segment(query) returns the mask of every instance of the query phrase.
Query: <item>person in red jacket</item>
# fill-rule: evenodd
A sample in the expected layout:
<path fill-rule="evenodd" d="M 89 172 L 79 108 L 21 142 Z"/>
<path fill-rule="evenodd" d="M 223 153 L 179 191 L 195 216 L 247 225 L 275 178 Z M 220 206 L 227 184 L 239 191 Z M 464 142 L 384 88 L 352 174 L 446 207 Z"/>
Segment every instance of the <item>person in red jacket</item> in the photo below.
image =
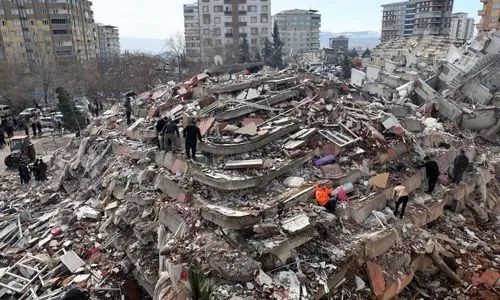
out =
<path fill-rule="evenodd" d="M 328 188 L 322 185 L 318 185 L 315 192 L 315 196 L 317 205 L 320 206 L 324 207 L 328 212 L 334 213 L 336 207 L 337 201 L 336 197 L 332 197 L 333 188 Z"/>

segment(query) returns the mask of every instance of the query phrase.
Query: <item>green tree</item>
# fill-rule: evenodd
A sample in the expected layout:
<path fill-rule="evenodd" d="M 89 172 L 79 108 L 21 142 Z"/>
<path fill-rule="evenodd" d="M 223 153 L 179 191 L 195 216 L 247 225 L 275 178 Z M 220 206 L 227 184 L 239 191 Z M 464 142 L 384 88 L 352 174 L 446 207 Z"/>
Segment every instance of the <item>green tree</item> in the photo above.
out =
<path fill-rule="evenodd" d="M 342 62 L 342 70 L 343 76 L 345 79 L 349 79 L 351 76 L 351 72 L 352 64 L 351 60 L 348 56 L 344 56 L 344 58 Z"/>
<path fill-rule="evenodd" d="M 246 38 L 247 37 L 244 37 L 240 44 L 239 51 L 239 62 L 242 63 L 247 63 L 251 61 L 250 53 L 249 44 Z"/>
<path fill-rule="evenodd" d="M 263 49 L 262 50 L 262 56 L 266 61 L 270 59 L 272 57 L 273 53 L 273 46 L 269 39 L 266 36 L 266 38 Z"/>
<path fill-rule="evenodd" d="M 273 39 L 273 41 L 272 45 L 274 49 L 272 58 L 272 62 L 274 66 L 281 68 L 284 66 L 283 61 L 283 48 L 284 44 L 280 37 L 279 29 L 277 23 L 278 22 L 274 22 L 274 26 L 272 35 Z"/>
<path fill-rule="evenodd" d="M 371 52 L 370 49 L 366 48 L 366 49 L 362 54 L 362 58 L 369 58 L 371 56 Z"/>
<path fill-rule="evenodd" d="M 57 95 L 58 101 L 58 107 L 59 111 L 63 114 L 63 121 L 65 129 L 73 132 L 76 131 L 81 131 L 81 129 L 85 127 L 85 119 L 83 115 L 78 110 L 75 105 L 71 100 L 69 93 L 65 89 L 58 87 L 55 91 Z"/>
<path fill-rule="evenodd" d="M 351 58 L 355 58 L 359 57 L 359 55 L 356 49 L 354 48 L 353 48 L 349 51 L 349 55 Z"/>

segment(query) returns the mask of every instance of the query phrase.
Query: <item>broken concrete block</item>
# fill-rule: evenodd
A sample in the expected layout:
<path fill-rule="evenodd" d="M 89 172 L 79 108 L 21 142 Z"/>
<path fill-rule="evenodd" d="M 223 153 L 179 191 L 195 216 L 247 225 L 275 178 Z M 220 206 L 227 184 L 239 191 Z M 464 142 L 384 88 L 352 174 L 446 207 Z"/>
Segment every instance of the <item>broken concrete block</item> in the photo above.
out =
<path fill-rule="evenodd" d="M 300 177 L 295 177 L 291 176 L 293 177 L 288 177 L 284 180 L 284 184 L 289 187 L 299 187 L 303 185 L 305 181 L 305 179 Z"/>
<path fill-rule="evenodd" d="M 263 217 L 261 215 L 257 215 L 247 212 L 230 209 L 230 208 L 212 205 L 207 205 L 202 208 L 202 217 L 211 222 L 220 226 L 224 228 L 233 229 L 241 229 L 250 227 L 261 221 Z"/>
<path fill-rule="evenodd" d="M 244 169 L 255 168 L 259 169 L 263 167 L 264 163 L 265 162 L 261 159 L 252 159 L 248 160 L 230 160 L 225 163 L 224 168 L 229 170 L 236 169 Z"/>
<path fill-rule="evenodd" d="M 69 271 L 73 273 L 78 269 L 84 266 L 85 262 L 73 251 L 69 251 L 60 257 L 61 262 L 67 267 Z"/>
<path fill-rule="evenodd" d="M 320 169 L 325 179 L 338 179 L 346 176 L 345 175 L 345 174 L 341 168 L 340 165 L 336 164 L 332 164 L 328 165 L 325 165 L 320 167 Z"/>
<path fill-rule="evenodd" d="M 234 131 L 234 133 L 244 135 L 253 136 L 257 135 L 257 126 L 255 123 L 251 123 L 247 125 Z M 226 130 L 229 125 L 223 130 Z"/>
<path fill-rule="evenodd" d="M 306 214 L 302 214 L 284 220 L 281 222 L 282 226 L 283 229 L 287 232 L 291 234 L 296 233 L 305 229 L 310 226 L 309 218 Z"/>
<path fill-rule="evenodd" d="M 373 186 L 384 189 L 387 188 L 388 185 L 389 173 L 380 173 L 382 174 L 378 174 L 370 179 L 370 184 Z"/>
<path fill-rule="evenodd" d="M 260 268 L 259 273 L 255 279 L 256 283 L 261 286 L 266 286 L 264 285 L 270 286 L 272 283 L 272 278 L 268 275 L 261 269 Z"/>
<path fill-rule="evenodd" d="M 374 262 L 368 261 L 366 264 L 368 276 L 370 282 L 370 286 L 374 295 L 378 297 L 383 295 L 386 288 L 386 286 L 383 272 L 379 265 Z"/>

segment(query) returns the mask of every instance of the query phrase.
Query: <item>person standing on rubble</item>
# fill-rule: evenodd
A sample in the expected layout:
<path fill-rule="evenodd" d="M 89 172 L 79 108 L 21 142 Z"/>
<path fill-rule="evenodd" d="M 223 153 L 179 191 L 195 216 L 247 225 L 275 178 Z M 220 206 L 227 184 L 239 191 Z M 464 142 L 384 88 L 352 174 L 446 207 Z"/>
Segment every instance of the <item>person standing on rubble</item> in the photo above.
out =
<path fill-rule="evenodd" d="M 173 145 L 174 147 L 177 143 L 176 142 L 179 137 L 179 132 L 177 124 L 175 123 L 173 119 L 169 119 L 167 123 L 165 125 L 162 131 L 162 135 L 164 139 L 163 144 L 167 152 L 173 150 Z M 193 158 L 195 157 L 196 147 L 196 145 L 194 147 Z M 196 143 L 196 139 L 195 142 Z"/>
<path fill-rule="evenodd" d="M 45 181 L 47 179 L 47 175 L 46 175 L 48 167 L 46 163 L 41 159 L 38 160 L 39 176 L 39 180 L 41 181 Z"/>
<path fill-rule="evenodd" d="M 155 125 L 157 135 L 159 150 L 163 150 L 164 148 L 162 132 L 167 122 L 168 117 L 164 116 L 166 117 L 161 118 L 157 121 L 156 126 Z"/>
<path fill-rule="evenodd" d="M 30 172 L 26 163 L 25 162 L 21 162 L 18 168 L 19 176 L 20 176 L 21 184 L 28 184 L 31 178 L 30 173 Z"/>
<path fill-rule="evenodd" d="M 459 155 L 455 158 L 453 165 L 452 180 L 453 183 L 459 184 L 462 179 L 464 171 L 465 172 L 469 165 L 469 160 L 467 156 L 466 157 L 465 152 L 462 148 Z"/>
<path fill-rule="evenodd" d="M 426 175 L 428 182 L 428 190 L 424 193 L 430 194 L 434 191 L 438 178 L 440 174 L 439 167 L 436 161 L 430 159 L 430 156 L 425 156 L 424 161 L 424 166 L 426 171 Z"/>
<path fill-rule="evenodd" d="M 185 146 L 186 156 L 188 160 L 192 158 L 196 160 L 197 141 L 202 141 L 202 138 L 201 133 L 199 128 L 194 120 L 191 120 L 190 124 L 185 127 L 183 131 L 183 136 L 185 140 Z"/>
<path fill-rule="evenodd" d="M 30 119 L 33 135 L 34 139 L 36 136 L 37 125 L 36 124 L 36 116 L 34 115 L 32 115 L 31 120 Z"/>
<path fill-rule="evenodd" d="M 129 97 L 127 97 L 124 104 L 126 113 L 127 126 L 131 124 L 131 111 L 132 113 L 131 101 Z"/>
<path fill-rule="evenodd" d="M 398 182 L 398 185 L 394 188 L 393 193 L 393 197 L 396 201 L 395 205 L 394 214 L 396 217 L 398 214 L 399 206 L 402 205 L 400 216 L 400 218 L 403 218 L 407 203 L 409 199 L 409 194 L 406 187 Z"/>

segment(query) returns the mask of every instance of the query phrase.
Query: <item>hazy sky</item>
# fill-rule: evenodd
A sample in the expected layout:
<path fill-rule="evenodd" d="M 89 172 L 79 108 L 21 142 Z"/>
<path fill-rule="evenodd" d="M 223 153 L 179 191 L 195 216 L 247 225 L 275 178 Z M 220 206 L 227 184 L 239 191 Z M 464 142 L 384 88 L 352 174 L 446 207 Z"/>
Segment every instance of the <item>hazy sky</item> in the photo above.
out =
<path fill-rule="evenodd" d="M 178 31 L 183 31 L 183 4 L 197 2 L 182 0 L 93 0 L 96 22 L 104 23 L 120 27 L 120 35 L 124 37 L 153 38 L 164 39 Z M 352 31 L 380 31 L 381 13 L 380 5 L 398 1 L 383 0 L 271 0 L 271 10 L 272 14 L 288 9 L 314 9 L 319 10 L 322 16 L 322 22 L 321 31 L 335 32 Z M 481 0 L 455 0 L 454 12 L 466 12 L 478 20 L 477 11 L 482 8 Z"/>

